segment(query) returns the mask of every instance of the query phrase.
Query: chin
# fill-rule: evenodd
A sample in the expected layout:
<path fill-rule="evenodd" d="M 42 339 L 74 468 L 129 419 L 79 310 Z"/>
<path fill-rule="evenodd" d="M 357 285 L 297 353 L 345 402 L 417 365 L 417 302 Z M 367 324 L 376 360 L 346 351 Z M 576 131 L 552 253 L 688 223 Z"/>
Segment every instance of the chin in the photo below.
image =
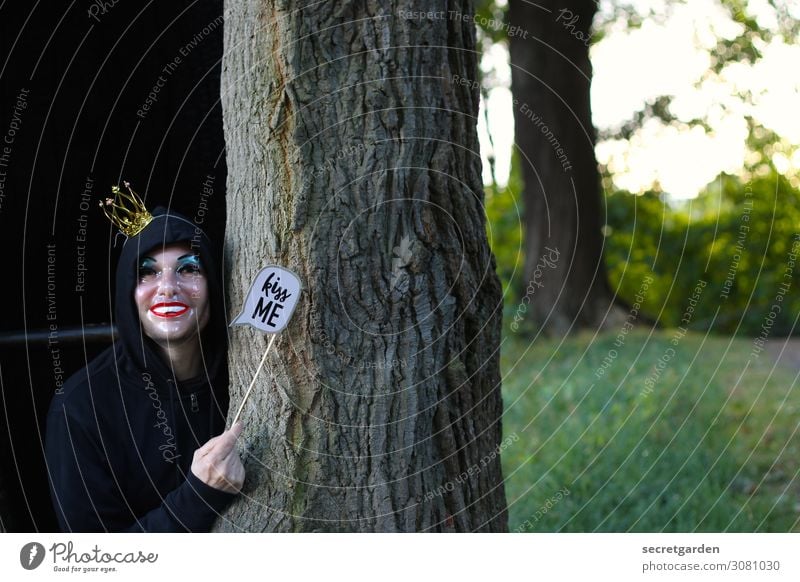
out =
<path fill-rule="evenodd" d="M 204 325 L 199 328 L 194 318 L 188 318 L 179 322 L 171 322 L 153 321 L 148 318 L 147 324 L 143 326 L 145 334 L 157 343 L 166 345 L 168 342 L 173 343 L 182 343 L 193 340 L 199 336 Z"/>
<path fill-rule="evenodd" d="M 171 332 L 158 331 L 147 335 L 155 341 L 163 343 L 170 342 L 184 342 L 193 339 L 199 335 L 195 330 L 188 331 L 182 330 L 180 331 Z"/>

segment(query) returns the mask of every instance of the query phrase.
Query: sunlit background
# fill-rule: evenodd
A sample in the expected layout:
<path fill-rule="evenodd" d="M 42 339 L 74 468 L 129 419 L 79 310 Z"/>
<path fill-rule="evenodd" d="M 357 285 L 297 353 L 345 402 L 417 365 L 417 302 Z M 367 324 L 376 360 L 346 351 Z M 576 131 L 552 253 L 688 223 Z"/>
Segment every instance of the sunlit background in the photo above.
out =
<path fill-rule="evenodd" d="M 594 124 L 600 130 L 617 128 L 649 101 L 663 95 L 673 95 L 671 112 L 684 126 L 667 125 L 655 118 L 646 122 L 630 140 L 607 140 L 598 142 L 596 152 L 599 163 L 607 166 L 617 188 L 639 193 L 657 186 L 673 200 L 692 198 L 721 172 L 740 174 L 748 155 L 746 114 L 782 138 L 778 151 L 771 156 L 773 164 L 795 187 L 800 183 L 792 169 L 800 166 L 800 115 L 786 114 L 800 111 L 800 76 L 796 74 L 800 56 L 800 46 L 785 44 L 779 37 L 760 48 L 763 56 L 754 65 L 735 63 L 727 65 L 719 76 L 710 71 L 711 51 L 719 38 L 732 38 L 743 29 L 713 0 L 697 0 L 673 5 L 663 19 L 646 19 L 639 28 L 614 27 L 590 48 L 593 67 L 592 104 Z M 483 58 L 482 69 L 495 86 L 488 91 L 488 120 L 482 101 L 479 122 L 485 184 L 492 181 L 487 156 L 495 155 L 495 177 L 500 187 L 508 182 L 513 144 L 513 115 L 508 48 L 504 43 L 495 43 Z M 777 29 L 774 12 L 764 0 L 750 3 L 762 28 Z M 633 3 L 638 12 L 667 13 L 666 3 L 658 0 L 641 0 Z M 601 2 L 598 20 L 609 16 L 610 2 Z M 702 117 L 711 131 L 688 123 Z M 752 104 L 740 98 L 746 91 L 752 95 Z M 796 3 L 792 16 L 800 18 L 800 3 Z"/>

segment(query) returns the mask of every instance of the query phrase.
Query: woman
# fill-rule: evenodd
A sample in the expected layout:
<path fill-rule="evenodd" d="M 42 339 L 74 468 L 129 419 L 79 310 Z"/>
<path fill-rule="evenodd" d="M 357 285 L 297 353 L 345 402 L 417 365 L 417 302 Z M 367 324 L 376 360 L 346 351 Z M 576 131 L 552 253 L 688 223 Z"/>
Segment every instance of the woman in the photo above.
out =
<path fill-rule="evenodd" d="M 117 266 L 115 317 L 120 339 L 67 381 L 52 401 L 47 419 L 46 454 L 53 502 L 62 531 L 209 531 L 218 516 L 239 493 L 245 473 L 234 444 L 242 428 L 240 423 L 223 433 L 227 411 L 227 333 L 220 276 L 209 239 L 194 224 L 178 214 L 156 209 L 152 217 L 147 213 L 144 229 L 129 231 Z"/>

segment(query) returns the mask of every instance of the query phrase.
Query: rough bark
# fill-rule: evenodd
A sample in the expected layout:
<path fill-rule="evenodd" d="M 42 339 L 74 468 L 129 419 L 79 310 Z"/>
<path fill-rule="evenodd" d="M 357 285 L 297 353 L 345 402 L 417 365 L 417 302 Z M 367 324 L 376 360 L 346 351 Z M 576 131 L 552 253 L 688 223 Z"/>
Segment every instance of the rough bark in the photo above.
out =
<path fill-rule="evenodd" d="M 477 128 L 478 86 L 457 81 L 477 78 L 474 23 L 458 19 L 423 20 L 398 17 L 399 11 L 417 8 L 411 2 L 323 1 L 305 10 L 296 3 L 274 0 L 227 2 L 222 84 L 223 115 L 229 171 L 226 251 L 229 270 L 229 314 L 234 317 L 252 278 L 264 264 L 275 263 L 294 269 L 306 286 L 289 327 L 279 335 L 244 413 L 247 478 L 243 494 L 217 524 L 220 531 L 506 531 L 507 517 L 499 454 L 502 409 L 498 360 L 502 294 L 486 238 Z M 268 338 L 248 327 L 231 330 L 231 406 L 233 414 L 260 360 Z M 471 2 L 433 2 L 424 9 L 472 13 Z"/>
<path fill-rule="evenodd" d="M 570 329 L 608 325 L 619 318 L 603 261 L 603 208 L 597 164 L 594 152 L 595 132 L 591 119 L 590 92 L 592 73 L 588 47 L 596 5 L 593 0 L 544 1 L 533 3 L 522 0 L 509 0 L 509 24 L 525 32 L 512 35 L 510 40 L 516 145 L 521 155 L 525 187 L 524 191 L 525 285 L 531 291 L 530 316 L 545 332 L 562 333 Z M 557 250 L 558 261 L 548 260 L 557 255 L 546 249 Z"/>

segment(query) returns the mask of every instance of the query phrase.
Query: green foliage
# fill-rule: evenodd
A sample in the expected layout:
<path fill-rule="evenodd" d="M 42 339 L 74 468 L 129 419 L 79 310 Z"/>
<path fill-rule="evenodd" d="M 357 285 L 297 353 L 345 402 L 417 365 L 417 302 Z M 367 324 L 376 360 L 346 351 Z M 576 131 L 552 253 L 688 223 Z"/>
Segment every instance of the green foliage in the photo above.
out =
<path fill-rule="evenodd" d="M 800 312 L 800 262 L 792 266 L 790 252 L 800 231 L 800 191 L 769 166 L 760 165 L 748 183 L 730 175 L 722 175 L 695 199 L 678 205 L 665 202 L 663 193 L 649 192 L 639 195 L 619 191 L 606 195 L 605 258 L 611 288 L 625 302 L 632 305 L 640 298 L 642 312 L 667 327 L 684 327 L 695 330 L 711 330 L 718 333 L 759 336 L 767 325 L 769 337 L 794 334 L 798 327 L 794 320 Z M 504 188 L 486 187 L 487 236 L 497 261 L 497 271 L 503 285 L 507 316 L 514 310 L 523 294 L 522 271 L 524 263 L 522 181 L 518 163 L 514 159 L 508 185 Z"/>
<path fill-rule="evenodd" d="M 522 194 L 523 190 L 523 180 L 517 152 L 513 151 L 511 167 L 508 184 L 502 188 L 492 185 L 485 187 L 485 200 L 487 220 L 486 231 L 490 246 L 496 258 L 498 274 L 502 283 L 506 305 L 516 304 L 522 295 L 522 274 L 524 263 L 523 235 L 524 231 Z"/>
<path fill-rule="evenodd" d="M 633 195 L 626 192 L 615 192 L 608 196 L 605 257 L 612 288 L 631 304 L 648 275 L 653 278 L 643 303 L 643 311 L 668 326 L 758 336 L 766 323 L 770 336 L 791 334 L 795 327 L 795 318 L 800 311 L 800 263 L 792 266 L 790 252 L 800 230 L 800 192 L 772 170 L 745 183 L 734 177 L 723 175 L 696 199 L 677 207 L 670 206 L 656 193 Z M 707 283 L 698 293 L 693 293 L 700 281 Z M 776 311 L 775 320 L 767 322 L 767 316 Z M 690 306 L 694 311 L 686 317 Z"/>
<path fill-rule="evenodd" d="M 494 27 L 485 25 L 492 21 L 500 23 L 507 22 L 507 7 L 500 6 L 492 0 L 478 0 L 475 5 L 475 21 L 481 32 L 482 37 L 487 39 L 491 43 L 505 42 L 507 38 L 506 34 L 502 27 L 494 26 Z"/>
<path fill-rule="evenodd" d="M 648 333 L 633 331 L 621 347 L 614 343 L 615 332 L 597 337 L 587 334 L 562 340 L 539 339 L 532 345 L 518 335 L 506 336 L 501 360 L 505 410 L 503 421 L 504 436 L 515 434 L 520 438 L 502 453 L 511 531 L 627 532 L 677 531 L 784 532 L 798 530 L 797 486 L 795 480 L 800 434 L 795 429 L 798 398 L 790 375 L 781 369 L 774 371 L 768 357 L 750 358 L 752 342 L 690 333 L 673 345 L 674 332 Z M 642 389 L 669 348 L 676 350 L 649 393 Z M 598 380 L 596 372 L 613 348 L 618 355 Z M 556 495 L 566 487 L 567 495 Z"/>

